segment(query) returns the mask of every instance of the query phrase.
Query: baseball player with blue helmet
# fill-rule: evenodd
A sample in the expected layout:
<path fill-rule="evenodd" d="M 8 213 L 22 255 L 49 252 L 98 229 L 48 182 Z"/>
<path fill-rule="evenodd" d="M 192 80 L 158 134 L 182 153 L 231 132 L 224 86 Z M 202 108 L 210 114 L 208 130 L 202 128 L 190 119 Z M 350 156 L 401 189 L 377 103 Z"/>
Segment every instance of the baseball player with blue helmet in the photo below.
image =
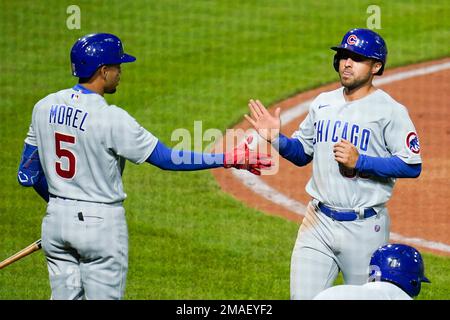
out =
<path fill-rule="evenodd" d="M 245 116 L 262 137 L 273 144 L 282 156 L 298 166 L 304 166 L 313 162 L 312 176 L 305 189 L 311 197 L 305 217 L 301 225 L 291 258 L 291 299 L 311 299 L 321 291 L 333 285 L 338 273 L 342 272 L 346 284 L 363 284 L 366 280 L 366 268 L 375 249 L 389 241 L 390 220 L 385 204 L 390 199 L 396 178 L 414 178 L 419 176 L 421 168 L 420 146 L 417 133 L 406 108 L 372 83 L 374 76 L 383 74 L 387 58 L 387 45 L 380 35 L 369 29 L 352 29 L 345 34 L 340 45 L 331 48 L 335 51 L 333 66 L 339 75 L 342 86 L 338 89 L 320 94 L 311 104 L 307 116 L 290 138 L 280 133 L 280 107 L 271 115 L 259 100 L 249 100 L 250 115 Z"/>
<path fill-rule="evenodd" d="M 341 285 L 332 287 L 325 290 L 318 294 L 314 299 L 317 300 L 410 300 L 419 295 L 422 282 L 431 283 L 424 274 L 424 265 L 422 257 L 419 251 L 410 246 L 402 244 L 388 244 L 377 249 L 373 254 L 370 261 L 368 282 L 363 285 Z"/>
<path fill-rule="evenodd" d="M 122 182 L 122 176 L 126 159 L 137 164 L 147 162 L 165 170 L 199 170 L 219 167 L 245 169 L 255 174 L 260 174 L 260 170 L 270 166 L 270 158 L 250 151 L 246 142 L 224 154 L 210 154 L 171 150 L 137 122 L 133 117 L 120 107 L 107 104 L 103 94 L 115 92 L 120 80 L 121 64 L 133 62 L 136 58 L 123 52 L 122 42 L 116 35 L 101 33 L 87 35 L 77 40 L 71 51 L 72 74 L 80 79 L 75 86 L 46 96 L 35 104 L 18 172 L 19 183 L 24 186 L 32 186 L 48 202 L 47 213 L 42 222 L 42 247 L 46 256 L 53 299 L 123 299 L 128 263 L 128 234 L 123 203 L 126 197 Z"/>

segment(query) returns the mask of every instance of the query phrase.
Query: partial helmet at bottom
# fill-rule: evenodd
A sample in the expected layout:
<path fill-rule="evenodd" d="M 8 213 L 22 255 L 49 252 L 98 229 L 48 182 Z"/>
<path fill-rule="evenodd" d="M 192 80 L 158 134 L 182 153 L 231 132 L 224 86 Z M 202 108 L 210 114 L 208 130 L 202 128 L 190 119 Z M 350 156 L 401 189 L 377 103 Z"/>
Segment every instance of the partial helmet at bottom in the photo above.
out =
<path fill-rule="evenodd" d="M 421 282 L 431 282 L 424 276 L 424 264 L 421 254 L 414 248 L 410 246 L 402 244 L 388 244 L 377 249 L 373 254 L 370 261 L 371 271 L 370 278 L 380 278 L 380 280 L 390 282 L 395 284 L 401 288 L 409 295 L 413 297 L 417 296 L 421 289 Z"/>

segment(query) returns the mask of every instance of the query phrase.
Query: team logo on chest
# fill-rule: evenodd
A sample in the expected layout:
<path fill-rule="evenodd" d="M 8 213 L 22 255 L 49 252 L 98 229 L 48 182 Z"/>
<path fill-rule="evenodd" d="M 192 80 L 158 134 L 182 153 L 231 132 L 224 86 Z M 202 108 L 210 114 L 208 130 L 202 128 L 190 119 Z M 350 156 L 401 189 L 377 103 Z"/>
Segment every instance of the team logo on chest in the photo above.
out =
<path fill-rule="evenodd" d="M 415 154 L 419 154 L 420 150 L 420 145 L 418 137 L 416 133 L 414 132 L 409 132 L 406 139 L 406 144 L 409 150 Z"/>

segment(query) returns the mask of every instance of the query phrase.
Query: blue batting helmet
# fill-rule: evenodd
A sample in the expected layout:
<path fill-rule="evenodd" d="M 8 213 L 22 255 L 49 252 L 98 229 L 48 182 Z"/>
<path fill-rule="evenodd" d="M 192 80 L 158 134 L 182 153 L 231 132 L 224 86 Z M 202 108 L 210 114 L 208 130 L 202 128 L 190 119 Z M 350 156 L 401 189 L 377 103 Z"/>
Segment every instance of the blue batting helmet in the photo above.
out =
<path fill-rule="evenodd" d="M 409 295 L 413 298 L 419 294 L 421 287 L 421 282 L 431 282 L 424 276 L 424 264 L 420 253 L 414 248 L 410 246 L 401 244 L 388 244 L 377 249 L 372 256 L 370 263 L 372 272 L 371 277 L 375 276 L 380 278 L 380 280 L 390 282 L 395 284 L 401 288 Z"/>
<path fill-rule="evenodd" d="M 97 69 L 103 65 L 110 64 L 118 64 L 136 61 L 135 57 L 124 53 L 121 40 L 115 35 L 104 33 L 98 33 L 96 34 L 90 34 L 78 39 L 73 46 L 71 50 L 71 59 L 72 73 L 75 77 L 84 78 L 88 78 L 92 76 Z"/>
<path fill-rule="evenodd" d="M 338 52 L 334 57 L 333 66 L 337 72 L 339 69 L 339 52 L 342 50 L 347 50 L 356 53 L 356 54 L 382 62 L 382 68 L 375 74 L 380 75 L 383 73 L 387 57 L 387 47 L 385 42 L 381 36 L 375 32 L 369 29 L 361 29 L 357 28 L 349 31 L 344 35 L 340 45 L 332 47 L 330 48 Z"/>

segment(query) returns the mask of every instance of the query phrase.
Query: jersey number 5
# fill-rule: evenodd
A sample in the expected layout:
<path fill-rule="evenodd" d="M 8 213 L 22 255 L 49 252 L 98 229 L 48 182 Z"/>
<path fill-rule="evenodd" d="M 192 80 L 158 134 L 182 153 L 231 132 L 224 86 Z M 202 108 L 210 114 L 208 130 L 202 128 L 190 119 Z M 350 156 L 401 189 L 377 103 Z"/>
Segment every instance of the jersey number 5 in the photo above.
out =
<path fill-rule="evenodd" d="M 67 158 L 68 162 L 68 167 L 64 169 L 61 164 L 61 162 L 56 161 L 55 165 L 56 171 L 59 176 L 63 178 L 69 179 L 73 178 L 75 174 L 76 162 L 76 158 L 74 154 L 70 150 L 62 148 L 61 145 L 62 142 L 73 144 L 75 144 L 75 137 L 70 135 L 66 135 L 61 133 L 55 132 L 55 143 L 56 155 L 60 158 Z"/>

